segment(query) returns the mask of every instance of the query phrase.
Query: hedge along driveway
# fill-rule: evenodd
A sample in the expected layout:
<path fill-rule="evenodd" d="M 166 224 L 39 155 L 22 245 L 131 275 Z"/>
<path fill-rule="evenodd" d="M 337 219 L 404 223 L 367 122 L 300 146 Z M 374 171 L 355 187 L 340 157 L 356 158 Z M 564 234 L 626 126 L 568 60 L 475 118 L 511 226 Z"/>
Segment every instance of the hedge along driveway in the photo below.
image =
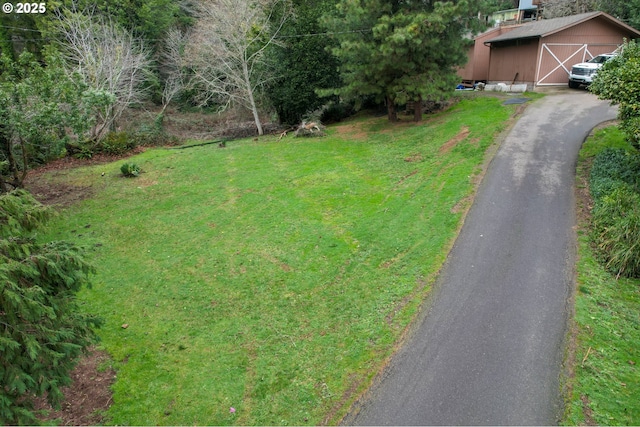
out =
<path fill-rule="evenodd" d="M 110 353 L 118 371 L 109 423 L 131 425 L 239 424 L 294 425 L 336 423 L 388 359 L 429 289 L 457 232 L 485 160 L 485 153 L 515 109 L 501 105 L 498 97 L 471 97 L 421 123 L 388 124 L 385 118 L 359 118 L 329 129 L 329 137 L 312 139 L 272 138 L 228 142 L 226 149 L 211 145 L 184 150 L 153 149 L 127 160 L 142 166 L 142 175 L 128 180 L 118 175 L 121 162 L 74 170 L 48 179 L 69 184 L 94 186 L 95 196 L 64 211 L 47 238 L 70 239 L 94 248 L 97 271 L 93 288 L 80 295 L 85 309 L 105 317 L 106 325 L 101 329 L 102 347 Z"/>

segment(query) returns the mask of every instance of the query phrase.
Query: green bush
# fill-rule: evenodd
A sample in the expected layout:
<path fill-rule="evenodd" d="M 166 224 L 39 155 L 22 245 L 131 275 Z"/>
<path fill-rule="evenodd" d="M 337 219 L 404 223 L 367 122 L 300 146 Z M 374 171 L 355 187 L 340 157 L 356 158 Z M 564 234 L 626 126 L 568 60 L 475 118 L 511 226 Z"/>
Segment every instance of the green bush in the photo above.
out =
<path fill-rule="evenodd" d="M 640 120 L 639 111 L 640 105 L 636 105 L 630 106 L 625 106 L 621 105 L 619 111 L 619 117 L 621 118 L 620 129 L 626 134 L 629 141 L 636 148 L 640 149 Z"/>
<path fill-rule="evenodd" d="M 79 159 L 88 159 L 92 158 L 97 151 L 94 146 L 94 145 L 86 141 L 70 141 L 66 144 L 65 148 L 67 155 Z"/>
<path fill-rule="evenodd" d="M 640 156 L 623 149 L 608 148 L 599 153 L 595 159 L 590 174 L 590 189 L 592 197 L 596 200 L 598 200 L 610 193 L 622 183 L 626 184 L 632 188 L 635 192 L 640 192 Z"/>
<path fill-rule="evenodd" d="M 620 180 L 613 179 L 609 177 L 604 177 L 594 180 L 590 187 L 590 191 L 593 199 L 598 201 L 601 200 L 608 195 L 621 188 L 629 188 L 628 184 Z"/>
<path fill-rule="evenodd" d="M 323 107 L 322 113 L 319 118 L 323 123 L 334 123 L 339 122 L 346 118 L 351 116 L 354 112 L 354 107 L 352 103 L 350 103 L 339 101 L 331 102 Z"/>
<path fill-rule="evenodd" d="M 120 169 L 122 173 L 125 177 L 138 177 L 141 171 L 140 167 L 136 164 L 134 163 L 130 163 L 126 162 L 128 163 L 123 164 Z"/>
<path fill-rule="evenodd" d="M 88 159 L 99 153 L 118 156 L 125 154 L 140 146 L 160 146 L 175 145 L 179 143 L 178 138 L 152 126 L 142 126 L 138 131 L 132 132 L 120 131 L 122 132 L 110 132 L 103 140 L 98 143 L 86 141 L 73 141 L 66 144 L 66 152 L 74 157 L 82 159 Z"/>
<path fill-rule="evenodd" d="M 72 243 L 64 242 L 38 243 L 33 234 L 53 212 L 36 202 L 27 191 L 19 190 L 0 196 L 0 425 L 33 424 L 37 421 L 31 408 L 34 396 L 46 396 L 51 404 L 58 408 L 63 396 L 60 389 L 71 382 L 69 374 L 77 358 L 96 339 L 92 329 L 102 324 L 99 318 L 82 313 L 76 301 L 75 295 L 81 287 L 89 284 L 88 277 L 93 270 L 84 257 L 84 251 Z"/>
<path fill-rule="evenodd" d="M 628 277 L 640 277 L 640 195 L 627 184 L 620 184 L 607 195 L 596 201 L 593 211 L 593 226 L 592 237 L 596 245 L 601 260 L 609 270 L 616 274 Z"/>
<path fill-rule="evenodd" d="M 101 144 L 100 151 L 112 155 L 119 155 L 127 153 L 137 146 L 134 138 L 127 132 L 111 132 L 102 140 Z"/>
<path fill-rule="evenodd" d="M 594 202 L 592 239 L 595 243 L 600 260 L 612 271 L 617 274 L 629 277 L 640 277 L 640 155 L 623 149 L 608 148 L 599 153 L 593 163 L 590 175 L 590 189 Z"/>
<path fill-rule="evenodd" d="M 131 135 L 132 142 L 137 146 L 158 146 L 177 145 L 179 142 L 178 138 L 154 127 L 146 126 Z"/>
<path fill-rule="evenodd" d="M 625 43 L 620 50 L 620 54 L 605 63 L 599 71 L 589 89 L 600 98 L 609 100 L 619 105 L 618 117 L 620 121 L 620 128 L 626 135 L 629 142 L 636 148 L 640 148 L 640 42 L 630 41 Z"/>

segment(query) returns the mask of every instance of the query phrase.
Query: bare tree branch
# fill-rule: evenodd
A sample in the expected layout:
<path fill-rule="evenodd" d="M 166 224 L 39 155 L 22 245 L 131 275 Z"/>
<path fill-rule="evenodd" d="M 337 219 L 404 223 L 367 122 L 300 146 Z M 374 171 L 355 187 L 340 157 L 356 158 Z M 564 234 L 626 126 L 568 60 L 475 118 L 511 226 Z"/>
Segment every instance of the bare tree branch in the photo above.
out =
<path fill-rule="evenodd" d="M 130 106 L 143 100 L 147 95 L 142 86 L 150 65 L 149 54 L 142 42 L 138 41 L 129 33 L 105 17 L 95 16 L 91 13 L 80 13 L 67 10 L 58 16 L 61 50 L 70 67 L 70 71 L 79 73 L 87 85 L 95 91 L 108 93 L 114 96 L 115 102 L 96 110 L 97 122 L 92 132 L 92 137 L 97 140 L 101 139 L 108 131 L 114 129 L 123 112 Z"/>
<path fill-rule="evenodd" d="M 549 0 L 544 2 L 543 14 L 546 19 L 566 16 L 598 10 L 598 8 L 596 0 Z"/>
<path fill-rule="evenodd" d="M 163 89 L 162 98 L 162 110 L 159 115 L 162 116 L 170 102 L 183 90 L 185 86 L 184 57 L 185 48 L 188 38 L 187 34 L 176 28 L 172 28 L 167 33 L 164 46 L 159 55 L 159 71 L 164 77 L 165 84 Z"/>
<path fill-rule="evenodd" d="M 224 108 L 234 103 L 242 105 L 252 112 L 258 132 L 261 136 L 263 132 L 256 101 L 256 89 L 265 83 L 269 78 L 264 72 L 264 58 L 266 49 L 275 42 L 278 34 L 289 15 L 290 9 L 286 0 L 200 0 L 195 8 L 198 19 L 187 46 L 187 65 L 194 70 L 194 82 L 204 88 L 198 100 L 203 103 L 215 100 Z"/>

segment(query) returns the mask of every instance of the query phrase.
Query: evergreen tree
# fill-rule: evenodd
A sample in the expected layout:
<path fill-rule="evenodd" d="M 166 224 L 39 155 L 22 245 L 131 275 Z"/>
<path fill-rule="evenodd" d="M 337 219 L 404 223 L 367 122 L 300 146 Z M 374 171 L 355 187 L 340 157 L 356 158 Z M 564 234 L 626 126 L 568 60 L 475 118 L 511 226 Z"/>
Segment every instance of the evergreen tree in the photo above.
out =
<path fill-rule="evenodd" d="M 640 29 L 640 0 L 598 0 L 598 9 L 608 13 L 636 29 Z"/>
<path fill-rule="evenodd" d="M 317 94 L 317 89 L 337 88 L 340 84 L 340 77 L 338 71 L 338 60 L 326 49 L 333 41 L 323 33 L 324 31 L 318 19 L 335 5 L 336 0 L 327 0 L 315 2 L 295 0 L 293 17 L 285 23 L 279 37 L 280 44 L 274 46 L 270 53 L 271 60 L 275 63 L 273 74 L 278 76 L 268 87 L 267 94 L 278 115 L 280 122 L 292 125 L 300 122 L 305 114 L 317 109 L 327 102 L 326 98 L 322 98 Z"/>
<path fill-rule="evenodd" d="M 420 120 L 422 100 L 440 100 L 450 95 L 458 80 L 455 68 L 465 63 L 466 53 L 463 35 L 470 30 L 469 7 L 465 1 L 427 1 L 341 0 L 337 6 L 337 12 L 326 18 L 326 25 L 339 41 L 339 46 L 332 50 L 341 62 L 341 74 L 345 85 L 337 92 L 344 96 L 374 96 L 377 101 L 386 102 L 389 120 L 397 121 L 396 105 L 413 102 L 415 106 L 415 119 Z"/>
<path fill-rule="evenodd" d="M 95 338 L 92 329 L 100 324 L 99 319 L 89 315 L 82 314 L 76 302 L 75 295 L 81 287 L 88 284 L 88 275 L 93 270 L 87 262 L 81 249 L 73 244 L 64 242 L 38 243 L 32 233 L 50 217 L 51 211 L 42 206 L 23 190 L 0 195 L 0 424 L 34 424 L 35 418 L 30 408 L 33 396 L 47 395 L 49 402 L 57 406 L 63 397 L 59 389 L 70 383 L 69 373 L 78 357 Z"/>

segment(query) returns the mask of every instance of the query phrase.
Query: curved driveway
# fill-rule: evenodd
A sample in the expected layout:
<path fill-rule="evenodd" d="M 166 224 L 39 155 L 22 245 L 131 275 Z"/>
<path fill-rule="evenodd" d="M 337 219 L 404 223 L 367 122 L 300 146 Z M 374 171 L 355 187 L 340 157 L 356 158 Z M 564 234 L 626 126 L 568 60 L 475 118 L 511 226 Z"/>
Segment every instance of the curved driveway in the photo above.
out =
<path fill-rule="evenodd" d="M 501 145 L 485 176 L 459 236 L 444 267 L 429 303 L 410 338 L 369 393 L 344 421 L 348 424 L 371 425 L 548 425 L 557 423 L 561 414 L 560 378 L 573 277 L 575 238 L 574 193 L 575 167 L 579 148 L 591 129 L 601 122 L 615 118 L 616 110 L 586 91 L 569 91 L 556 95 L 550 95 L 529 106 Z"/>

